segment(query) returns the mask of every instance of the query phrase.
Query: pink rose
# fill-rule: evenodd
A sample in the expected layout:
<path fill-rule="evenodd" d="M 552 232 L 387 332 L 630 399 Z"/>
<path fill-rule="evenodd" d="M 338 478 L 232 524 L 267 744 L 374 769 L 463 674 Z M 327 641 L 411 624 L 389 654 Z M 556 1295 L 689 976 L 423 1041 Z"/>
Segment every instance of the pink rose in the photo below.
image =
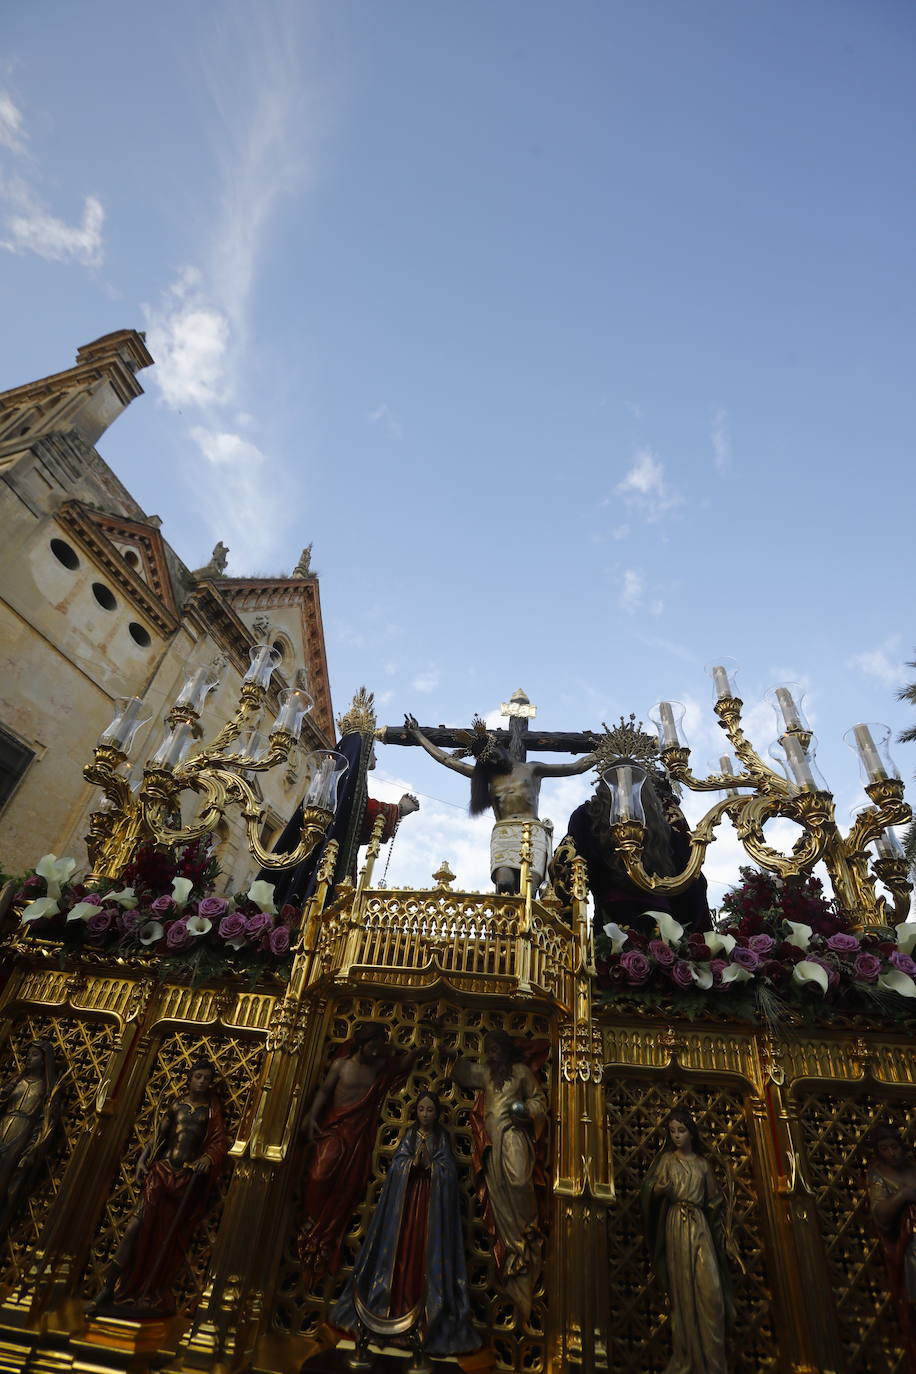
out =
<path fill-rule="evenodd" d="M 775 939 L 766 933 L 761 933 L 751 936 L 748 940 L 748 948 L 758 955 L 763 956 L 769 954 L 775 946 Z"/>
<path fill-rule="evenodd" d="M 273 928 L 273 921 L 270 915 L 263 912 L 258 912 L 247 919 L 246 926 L 246 932 L 249 939 L 254 940 L 261 936 Z"/>
<path fill-rule="evenodd" d="M 694 982 L 688 961 L 677 959 L 671 970 L 671 977 L 675 984 L 682 989 L 692 988 Z"/>
<path fill-rule="evenodd" d="M 102 896 L 98 893 L 89 893 L 82 896 L 80 900 L 86 903 L 101 907 L 102 903 Z"/>
<path fill-rule="evenodd" d="M 753 971 L 757 969 L 760 962 L 760 956 L 753 949 L 739 946 L 736 946 L 732 949 L 730 959 L 732 963 L 748 971 Z"/>
<path fill-rule="evenodd" d="M 230 940 L 238 938 L 246 933 L 246 916 L 237 910 L 230 913 L 220 921 L 218 929 L 219 934 L 223 939 Z"/>
<path fill-rule="evenodd" d="M 714 986 L 721 986 L 723 973 L 727 965 L 725 960 L 718 958 L 709 961 L 709 967 L 712 973 Z"/>
<path fill-rule="evenodd" d="M 169 895 L 161 895 L 150 904 L 150 909 L 158 915 L 164 915 L 169 913 L 174 908 L 175 904 L 173 897 Z"/>
<path fill-rule="evenodd" d="M 881 970 L 881 960 L 876 956 L 866 952 L 859 953 L 854 962 L 854 968 L 855 976 L 863 981 L 874 982 Z"/>
<path fill-rule="evenodd" d="M 86 924 L 88 934 L 90 938 L 99 938 L 107 932 L 111 927 L 116 915 L 115 909 L 108 908 L 99 910 L 89 918 Z"/>
<path fill-rule="evenodd" d="M 833 951 L 840 953 L 850 953 L 858 950 L 860 946 L 858 938 L 854 935 L 850 933 L 838 932 L 828 938 L 826 943 L 828 948 Z"/>
<path fill-rule="evenodd" d="M 622 955 L 620 959 L 620 965 L 626 972 L 629 982 L 634 985 L 639 985 L 645 982 L 649 974 L 650 968 L 649 960 L 643 952 L 638 950 L 630 950 Z"/>
<path fill-rule="evenodd" d="M 664 967 L 670 967 L 674 962 L 676 956 L 668 944 L 661 940 L 656 939 L 649 942 L 649 950 L 658 963 Z"/>
<path fill-rule="evenodd" d="M 223 916 L 227 909 L 228 904 L 225 899 L 215 896 L 211 896 L 201 900 L 198 905 L 198 913 L 201 917 L 213 920 Z"/>
<path fill-rule="evenodd" d="M 912 978 L 916 978 L 916 961 L 910 956 L 896 949 L 889 957 L 889 962 L 902 972 Z"/>
<path fill-rule="evenodd" d="M 268 938 L 270 953 L 276 957 L 282 957 L 288 953 L 290 946 L 290 931 L 288 925 L 280 925 L 271 931 Z"/>
<path fill-rule="evenodd" d="M 145 915 L 138 910 L 125 910 L 119 914 L 117 922 L 118 926 L 123 933 L 129 934 L 136 930 L 146 919 Z"/>
<path fill-rule="evenodd" d="M 171 950 L 180 950 L 188 946 L 193 939 L 184 921 L 174 921 L 168 928 L 166 936 L 166 947 Z"/>

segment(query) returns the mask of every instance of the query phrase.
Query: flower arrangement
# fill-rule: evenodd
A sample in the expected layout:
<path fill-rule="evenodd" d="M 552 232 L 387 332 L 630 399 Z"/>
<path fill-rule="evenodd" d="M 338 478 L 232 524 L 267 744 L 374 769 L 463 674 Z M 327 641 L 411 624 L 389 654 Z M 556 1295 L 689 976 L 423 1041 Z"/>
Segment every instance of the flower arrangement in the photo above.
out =
<path fill-rule="evenodd" d="M 651 1003 L 671 1002 L 689 1015 L 714 1005 L 757 1020 L 777 1021 L 796 1013 L 814 1019 L 837 1010 L 862 1011 L 870 1005 L 892 1014 L 913 1014 L 908 999 L 916 999 L 916 923 L 854 932 L 835 902 L 825 899 L 820 881 L 813 876 L 783 880 L 773 874 L 743 867 L 739 884 L 724 897 L 716 930 L 689 933 L 667 913 L 652 912 L 658 928 L 654 939 L 608 922 L 596 939 L 597 980 L 606 1000 L 628 998 Z"/>
<path fill-rule="evenodd" d="M 258 880 L 231 901 L 213 892 L 220 870 L 205 840 L 174 851 L 148 843 L 141 846 L 121 878 L 122 885 L 117 891 L 104 883 L 92 885 L 72 881 L 76 860 L 46 854 L 21 886 L 16 898 L 27 900 L 20 921 L 32 936 L 61 941 L 64 947 L 156 956 L 169 972 L 189 966 L 201 977 L 246 967 L 277 967 L 288 959 L 297 907 L 275 907 L 273 884 Z"/>

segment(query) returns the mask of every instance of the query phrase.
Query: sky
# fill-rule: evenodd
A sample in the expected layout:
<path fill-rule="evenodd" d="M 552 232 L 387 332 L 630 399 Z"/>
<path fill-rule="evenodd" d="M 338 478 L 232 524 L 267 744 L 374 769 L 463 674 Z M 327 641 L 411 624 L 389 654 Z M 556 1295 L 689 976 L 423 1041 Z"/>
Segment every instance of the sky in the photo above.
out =
<path fill-rule="evenodd" d="M 800 682 L 841 824 L 865 797 L 843 732 L 860 720 L 906 728 L 913 713 L 895 698 L 916 645 L 912 614 L 914 219 L 913 150 L 916 13 L 908 0 L 691 0 L 464 3 L 215 3 L 136 5 L 38 0 L 3 10 L 0 49 L 0 389 L 69 367 L 78 346 L 119 327 L 144 329 L 156 366 L 140 376 L 146 392 L 99 442 L 100 451 L 189 566 L 201 566 L 222 538 L 233 576 L 286 573 L 309 541 L 318 570 L 335 709 L 363 683 L 375 691 L 380 722 L 467 725 L 475 711 L 492 720 L 518 686 L 537 704 L 540 729 L 593 730 L 665 698 L 685 702 L 694 771 L 714 766 L 722 750 L 707 665 L 737 659 L 750 734 L 765 755 L 777 729 L 763 694 L 775 684 Z M 380 748 L 373 790 L 387 800 L 409 787 L 422 802 L 393 841 L 387 882 L 423 886 L 445 856 L 467 889 L 487 886 L 489 821 L 467 819 L 467 781 L 411 749 Z M 544 783 L 541 811 L 562 828 L 591 783 L 585 778 Z M 728 832 L 710 850 L 706 869 L 714 901 L 736 875 L 741 847 Z M 912 744 L 894 751 L 907 779 L 916 769 Z"/>

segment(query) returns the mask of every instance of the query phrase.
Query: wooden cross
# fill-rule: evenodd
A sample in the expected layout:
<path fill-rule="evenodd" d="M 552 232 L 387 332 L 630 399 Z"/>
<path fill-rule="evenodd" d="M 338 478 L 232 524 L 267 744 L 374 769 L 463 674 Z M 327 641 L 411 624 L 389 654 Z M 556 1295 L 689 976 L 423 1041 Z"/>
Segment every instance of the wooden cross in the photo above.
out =
<path fill-rule="evenodd" d="M 505 746 L 514 760 L 526 761 L 528 751 L 580 754 L 591 752 L 601 738 L 592 732 L 552 732 L 529 730 L 529 721 L 536 713 L 536 707 L 532 705 L 523 690 L 519 689 L 501 709 L 501 715 L 509 721 L 508 729 L 499 727 L 489 732 L 499 744 Z M 448 727 L 441 725 L 435 727 L 421 726 L 422 733 L 433 743 L 442 748 L 459 748 L 467 746 L 472 733 L 467 727 Z M 410 746 L 419 744 L 403 726 L 387 726 L 377 732 L 378 741 L 387 744 Z"/>

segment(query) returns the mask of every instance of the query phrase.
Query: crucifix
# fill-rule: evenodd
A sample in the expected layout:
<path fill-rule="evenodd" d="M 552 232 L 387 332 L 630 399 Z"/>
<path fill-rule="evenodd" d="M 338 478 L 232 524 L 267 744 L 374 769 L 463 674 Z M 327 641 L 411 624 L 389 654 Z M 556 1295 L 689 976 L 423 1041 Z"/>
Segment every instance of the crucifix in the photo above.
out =
<path fill-rule="evenodd" d="M 435 760 L 471 779 L 470 814 L 475 815 L 492 808 L 496 819 L 491 838 L 491 873 L 498 892 L 518 892 L 521 862 L 520 854 L 523 825 L 530 822 L 532 851 L 531 870 L 535 892 L 543 881 L 550 852 L 550 824 L 537 819 L 541 781 L 546 777 L 562 777 L 583 773 L 597 762 L 594 749 L 600 738 L 591 732 L 569 733 L 530 731 L 529 721 L 537 711 L 521 688 L 503 706 L 501 714 L 509 721 L 508 729 L 487 730 L 482 721 L 476 719 L 470 731 L 441 726 L 422 729 L 412 715 L 405 716 L 405 727 L 385 727 L 376 735 L 382 743 L 404 745 L 420 744 Z M 551 764 L 527 758 L 528 749 L 583 755 L 569 763 Z M 466 763 L 460 754 L 472 752 L 476 762 Z M 443 745 L 459 749 L 459 754 L 447 754 Z"/>

